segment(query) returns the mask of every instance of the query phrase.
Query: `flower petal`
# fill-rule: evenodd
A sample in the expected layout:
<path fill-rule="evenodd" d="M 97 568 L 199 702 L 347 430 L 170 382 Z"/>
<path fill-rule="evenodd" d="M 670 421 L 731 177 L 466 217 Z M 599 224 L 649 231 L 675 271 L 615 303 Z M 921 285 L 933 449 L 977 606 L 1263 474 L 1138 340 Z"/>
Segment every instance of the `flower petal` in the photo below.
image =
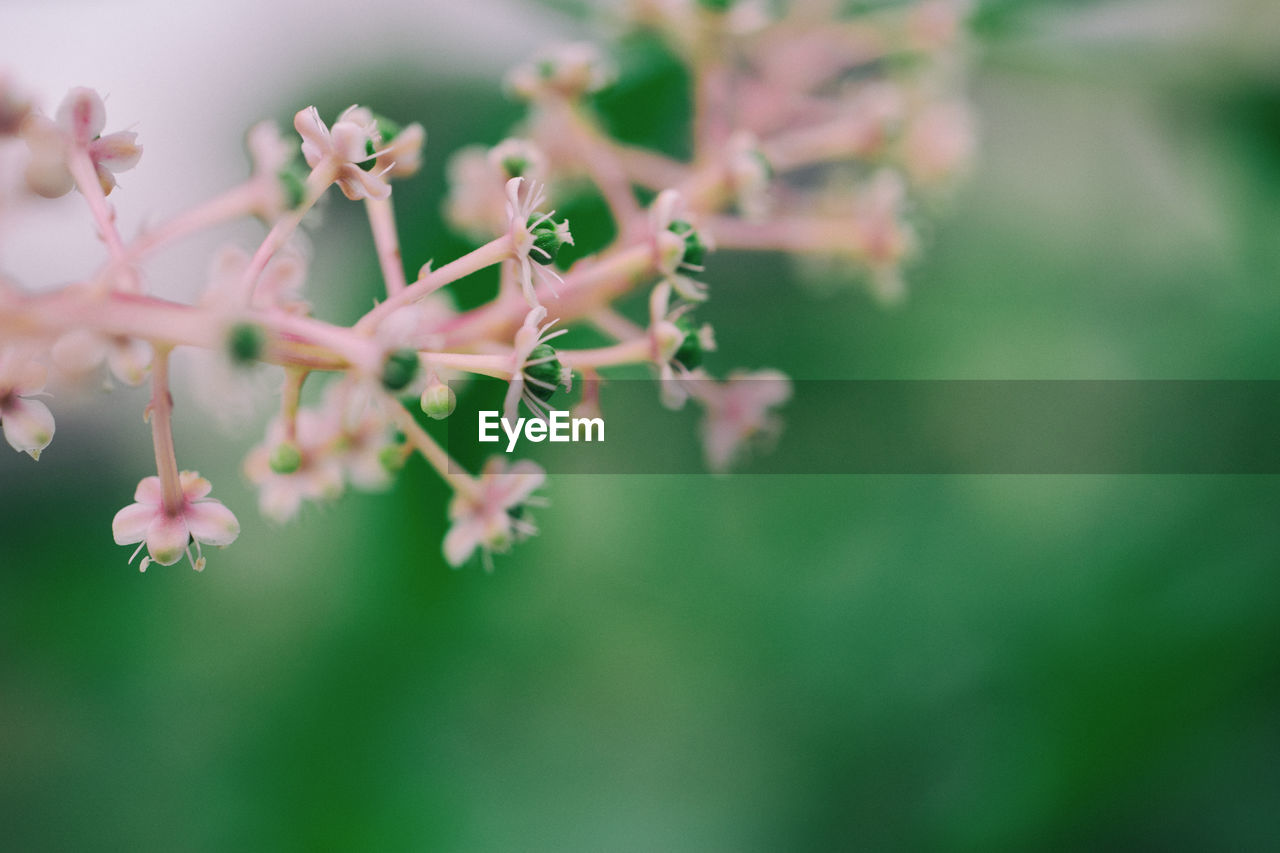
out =
<path fill-rule="evenodd" d="M 184 498 L 189 501 L 195 501 L 208 495 L 212 489 L 210 481 L 200 476 L 198 472 L 190 471 L 182 471 L 179 476 Z"/>
<path fill-rule="evenodd" d="M 112 523 L 113 538 L 117 545 L 126 545 L 141 542 L 145 537 L 149 526 L 156 516 L 157 510 L 154 505 L 139 503 L 133 503 L 121 509 L 115 516 Z"/>
<path fill-rule="evenodd" d="M 210 499 L 197 502 L 188 507 L 185 517 L 191 536 L 197 541 L 203 544 L 222 546 L 229 545 L 239 536 L 240 525 L 234 514 L 221 502 Z"/>
<path fill-rule="evenodd" d="M 448 531 L 443 542 L 443 552 L 448 563 L 455 568 L 464 564 L 469 558 L 479 544 L 484 531 L 482 523 L 476 517 L 468 517 L 458 521 Z"/>
<path fill-rule="evenodd" d="M 146 477 L 140 481 L 136 489 L 134 497 L 135 501 L 157 507 L 162 503 L 162 487 L 159 477 L 154 475 Z"/>
<path fill-rule="evenodd" d="M 27 453 L 38 460 L 41 451 L 48 446 L 52 439 L 55 427 L 53 415 L 45 404 L 39 401 L 16 397 L 4 410 L 0 417 L 0 425 L 9 444 L 16 450 Z"/>
<path fill-rule="evenodd" d="M 137 143 L 137 134 L 133 132 L 123 131 L 107 135 L 93 141 L 90 145 L 91 156 L 96 164 L 113 172 L 126 171 L 136 166 L 143 152 L 142 146 Z"/>
<path fill-rule="evenodd" d="M 154 516 L 145 537 L 149 554 L 156 563 L 167 566 L 176 563 L 185 553 L 190 538 L 187 524 L 182 516 L 168 516 L 162 512 Z"/>
<path fill-rule="evenodd" d="M 56 113 L 56 121 L 71 137 L 77 145 L 86 145 L 100 134 L 105 124 L 105 108 L 101 98 L 94 90 L 82 86 L 70 90 L 59 106 Z"/>
<path fill-rule="evenodd" d="M 123 338 L 114 341 L 107 351 L 107 361 L 112 374 L 123 383 L 136 386 L 142 382 L 152 362 L 153 354 L 150 344 L 140 339 L 132 338 Z"/>

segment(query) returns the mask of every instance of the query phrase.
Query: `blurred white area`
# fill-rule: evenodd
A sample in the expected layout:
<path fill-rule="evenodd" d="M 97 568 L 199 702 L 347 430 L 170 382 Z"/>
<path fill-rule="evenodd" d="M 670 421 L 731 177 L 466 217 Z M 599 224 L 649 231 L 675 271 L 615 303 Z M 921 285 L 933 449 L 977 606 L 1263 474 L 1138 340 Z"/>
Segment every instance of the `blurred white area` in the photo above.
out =
<path fill-rule="evenodd" d="M 111 195 L 126 240 L 144 223 L 155 223 L 246 178 L 248 165 L 240 144 L 245 130 L 258 119 L 277 114 L 283 98 L 334 89 L 344 76 L 397 62 L 405 75 L 481 76 L 494 78 L 551 38 L 558 19 L 534 6 L 499 0 L 367 0 L 358 4 L 289 0 L 55 2 L 0 4 L 0 67 L 49 114 L 71 86 L 93 87 L 107 99 L 107 130 L 136 129 L 145 152 L 138 168 L 120 175 L 121 188 Z M 38 289 L 86 276 L 105 255 L 80 197 L 75 192 L 57 201 L 30 198 L 19 207 L 12 182 L 26 151 L 19 143 L 0 153 L 0 171 L 11 183 L 0 187 L 0 269 L 28 288 Z M 158 294 L 187 300 L 195 294 L 206 269 L 203 261 L 193 270 L 189 259 L 207 257 L 210 240 L 195 240 L 189 252 L 168 252 L 148 267 L 148 279 Z M 421 120 L 428 130 L 445 116 L 404 116 L 404 120 Z"/>

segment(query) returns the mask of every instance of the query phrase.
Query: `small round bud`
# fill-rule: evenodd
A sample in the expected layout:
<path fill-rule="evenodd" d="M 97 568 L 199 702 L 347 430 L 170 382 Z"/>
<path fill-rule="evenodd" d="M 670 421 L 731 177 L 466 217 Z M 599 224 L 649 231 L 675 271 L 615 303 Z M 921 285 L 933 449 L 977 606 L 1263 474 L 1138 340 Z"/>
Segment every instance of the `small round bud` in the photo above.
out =
<path fill-rule="evenodd" d="M 384 363 L 381 377 L 381 381 L 384 387 L 391 391 L 401 391 L 412 382 L 417 373 L 419 366 L 419 356 L 416 350 L 408 348 L 402 348 L 389 353 Z"/>
<path fill-rule="evenodd" d="M 266 342 L 266 335 L 261 326 L 253 323 L 241 322 L 232 326 L 228 332 L 226 342 L 227 352 L 233 363 L 240 365 L 249 365 L 254 363 L 260 358 Z"/>
<path fill-rule="evenodd" d="M 534 214 L 529 217 L 526 224 L 534 240 L 534 249 L 529 252 L 529 258 L 542 265 L 551 265 L 556 259 L 563 246 L 573 244 L 567 221 L 557 222 L 552 218 Z"/>
<path fill-rule="evenodd" d="M 378 461 L 382 468 L 389 474 L 394 474 L 400 471 L 404 466 L 406 459 L 406 455 L 402 446 L 392 444 L 381 449 L 378 454 Z"/>
<path fill-rule="evenodd" d="M 565 370 L 559 361 L 554 347 L 544 343 L 536 346 L 531 352 L 524 372 L 525 376 L 535 381 L 527 383 L 528 390 L 536 397 L 544 403 L 548 402 L 554 394 L 557 387 L 564 382 Z"/>
<path fill-rule="evenodd" d="M 685 246 L 682 265 L 701 268 L 704 262 L 707 250 L 707 246 L 691 223 L 683 220 L 676 220 L 669 225 L 668 230 L 684 239 Z"/>
<path fill-rule="evenodd" d="M 422 410 L 431 418 L 435 420 L 441 420 L 447 418 L 454 410 L 456 406 L 456 396 L 453 390 L 446 384 L 438 381 L 428 385 L 422 394 L 420 402 Z"/>
<path fill-rule="evenodd" d="M 697 0 L 698 5 L 702 8 L 708 11 L 718 13 L 724 13 L 729 11 L 734 4 L 734 0 Z"/>
<path fill-rule="evenodd" d="M 272 452 L 268 460 L 271 470 L 278 474 L 285 475 L 294 473 L 299 470 L 303 462 L 301 451 L 295 443 L 286 441 L 278 445 Z"/>

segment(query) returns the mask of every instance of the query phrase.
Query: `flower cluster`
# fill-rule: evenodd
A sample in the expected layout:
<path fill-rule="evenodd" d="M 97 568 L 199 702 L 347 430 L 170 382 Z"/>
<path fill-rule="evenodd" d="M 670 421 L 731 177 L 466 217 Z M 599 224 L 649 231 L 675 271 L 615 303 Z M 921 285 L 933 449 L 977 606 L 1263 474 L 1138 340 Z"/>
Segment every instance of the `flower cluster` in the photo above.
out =
<path fill-rule="evenodd" d="M 599 379 L 624 366 L 645 366 L 657 377 L 663 406 L 703 408 L 701 436 L 708 467 L 723 471 L 753 445 L 776 436 L 792 383 L 777 370 L 735 371 L 718 380 L 706 364 L 716 336 L 693 316 L 708 299 L 732 298 L 730 281 L 710 286 L 716 251 L 772 251 L 855 268 L 886 299 L 903 295 L 903 269 L 921 245 L 911 222 L 963 174 L 974 147 L 972 121 L 962 95 L 965 0 L 909 0 L 887 3 L 630 0 L 624 20 L 661 38 L 689 69 L 692 88 L 691 158 L 681 160 L 611 138 L 597 111 L 598 99 L 619 77 L 604 49 L 580 42 L 546 52 L 507 76 L 507 91 L 528 105 L 527 119 L 502 143 L 459 150 L 449 164 L 446 219 L 477 248 L 411 278 L 403 267 L 392 205 L 394 182 L 419 170 L 427 134 L 421 124 L 401 125 L 356 104 L 327 122 L 313 106 L 296 112 L 292 135 L 265 121 L 247 132 L 251 169 L 242 184 L 135 234 L 120 233 L 112 205 L 124 202 L 116 176 L 138 165 L 143 151 L 133 130 L 111 132 L 102 98 L 89 88 L 72 89 L 50 115 L 0 72 L 0 146 L 14 146 L 29 196 L 4 200 L 16 208 L 78 189 L 106 249 L 101 266 L 58 290 L 38 281 L 29 290 L 0 277 L 0 428 L 11 447 L 38 460 L 55 435 L 45 388 L 51 377 L 100 373 L 104 366 L 120 384 L 150 384 L 149 423 L 157 462 L 111 525 L 116 543 L 147 551 L 140 565 L 205 564 L 204 546 L 225 547 L 238 537 L 241 525 L 204 478 L 177 465 L 169 362 L 174 352 L 203 350 L 221 367 L 225 381 L 204 377 L 200 390 L 227 413 L 256 369 L 271 365 L 280 408 L 243 464 L 264 516 L 285 523 L 311 502 L 334 501 L 348 488 L 385 489 L 410 457 L 420 455 L 453 490 L 442 551 L 452 566 L 501 552 L 537 531 L 527 512 L 546 478 L 536 463 L 493 458 L 475 475 L 451 458 L 419 420 L 449 418 L 457 398 L 447 381 L 478 374 L 507 381 L 506 415 L 545 418 L 554 398 L 585 384 L 580 410 L 600 411 Z M 351 326 L 318 318 L 306 296 L 307 254 L 300 232 L 307 212 L 333 187 L 366 210 L 387 295 Z M 140 272 L 153 253 L 191 234 L 239 219 L 258 219 L 266 231 L 257 247 L 228 247 L 193 268 L 210 270 L 205 291 L 189 306 L 150 293 Z M 555 212 L 586 183 L 608 208 L 609 226 L 581 232 L 616 234 L 609 246 L 576 246 L 571 224 Z M 500 282 L 492 300 L 464 312 L 454 308 L 447 287 L 468 275 L 495 268 Z M 595 348 L 563 347 L 562 334 L 587 325 L 609 340 Z M 633 292 L 648 295 L 648 318 L 631 317 L 617 303 Z"/>

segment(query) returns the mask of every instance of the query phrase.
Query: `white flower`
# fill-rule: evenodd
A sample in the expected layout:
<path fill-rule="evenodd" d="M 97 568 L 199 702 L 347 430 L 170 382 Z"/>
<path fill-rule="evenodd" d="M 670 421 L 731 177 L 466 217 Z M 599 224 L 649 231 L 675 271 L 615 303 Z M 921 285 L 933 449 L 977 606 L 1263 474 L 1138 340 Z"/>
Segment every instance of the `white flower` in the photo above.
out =
<path fill-rule="evenodd" d="M 13 349 L 0 351 L 0 423 L 6 440 L 16 451 L 28 453 L 32 458 L 38 460 L 41 453 L 51 442 L 55 427 L 53 415 L 43 402 L 31 398 L 42 393 L 47 375 L 45 367 Z"/>
<path fill-rule="evenodd" d="M 444 206 L 446 218 L 453 227 L 476 240 L 486 240 L 507 229 L 509 217 L 506 184 L 514 178 L 522 177 L 532 181 L 543 181 L 547 171 L 547 157 L 540 147 L 525 139 L 508 139 L 489 149 L 479 146 L 466 146 L 453 154 L 447 163 L 448 193 Z"/>
<path fill-rule="evenodd" d="M 34 192 L 49 198 L 61 197 L 74 187 L 75 182 L 68 167 L 68 157 L 73 149 L 80 149 L 86 152 L 94 168 L 103 192 L 108 195 L 116 185 L 115 174 L 133 168 L 141 157 L 142 149 L 134 132 L 117 132 L 104 136 L 100 135 L 106 121 L 104 104 L 95 91 L 85 88 L 75 88 L 70 91 L 58 108 L 54 120 L 39 115 L 30 117 L 22 126 L 22 132 L 32 156 L 26 171 L 27 183 Z"/>
<path fill-rule="evenodd" d="M 384 177 L 391 167 L 387 166 L 378 169 L 376 161 L 384 152 L 369 150 L 378 136 L 377 126 L 367 111 L 353 105 L 338 116 L 331 129 L 325 125 L 315 107 L 309 107 L 298 112 L 293 120 L 295 128 L 303 140 L 301 150 L 308 165 L 313 169 L 319 169 L 323 164 L 334 170 L 334 180 L 349 200 L 359 200 L 365 198 L 384 199 L 390 196 L 391 189 Z M 370 161 L 376 171 L 367 171 L 359 165 Z"/>
<path fill-rule="evenodd" d="M 685 381 L 705 377 L 701 365 L 703 353 L 716 350 L 713 330 L 708 324 L 696 328 L 687 316 L 693 305 L 686 303 L 669 308 L 672 290 L 670 283 L 665 281 L 658 284 L 651 293 L 649 335 L 652 361 L 659 369 L 661 401 L 668 409 L 681 409 L 689 395 Z"/>
<path fill-rule="evenodd" d="M 244 463 L 245 476 L 259 489 L 259 510 L 270 519 L 282 523 L 296 516 L 304 500 L 319 501 L 333 500 L 341 496 L 345 487 L 344 469 L 338 450 L 339 433 L 336 419 L 315 409 L 303 409 L 297 413 L 295 439 L 288 443 L 283 423 L 277 418 L 269 425 L 265 441 L 251 450 Z M 284 464 L 279 450 L 284 445 L 295 457 Z"/>
<path fill-rule="evenodd" d="M 69 332 L 62 336 L 54 343 L 51 354 L 57 367 L 70 374 L 85 374 L 99 367 L 105 361 L 112 375 L 125 385 L 136 386 L 143 381 L 152 363 L 153 353 L 151 345 L 144 340 L 120 336 L 108 336 L 92 331 L 82 329 Z"/>
<path fill-rule="evenodd" d="M 232 543 L 239 536 L 240 526 L 234 514 L 219 501 L 208 497 L 212 487 L 209 481 L 192 471 L 184 471 L 179 475 L 182 495 L 181 505 L 170 513 L 164 506 L 160 477 L 148 476 L 139 483 L 134 496 L 136 502 L 121 509 L 114 518 L 112 526 L 115 542 L 120 545 L 140 543 L 129 562 L 145 547 L 149 553 L 140 563 L 140 570 L 145 571 L 151 562 L 167 566 L 178 562 L 185 553 L 194 569 L 199 572 L 206 566 L 201 544 L 223 547 Z M 190 547 L 194 541 L 197 555 L 192 555 Z"/>
<path fill-rule="evenodd" d="M 690 276 L 701 272 L 706 252 L 713 249 L 709 239 L 684 217 L 684 200 L 677 190 L 664 190 L 654 200 L 650 209 L 650 232 L 653 243 L 657 265 L 665 280 L 684 298 L 693 301 L 704 301 L 707 295 L 707 287 Z"/>
<path fill-rule="evenodd" d="M 732 372 L 725 383 L 705 381 L 698 384 L 696 395 L 705 408 L 705 415 L 701 425 L 701 435 L 707 464 L 713 471 L 722 472 L 740 455 L 747 443 L 758 438 L 775 438 L 781 429 L 781 421 L 769 411 L 785 402 L 791 397 L 791 382 L 785 375 L 775 370 L 763 370 L 750 373 Z"/>
<path fill-rule="evenodd" d="M 540 303 L 535 290 L 535 284 L 543 284 L 555 293 L 554 282 L 563 283 L 561 278 L 550 265 L 562 245 L 574 245 L 567 221 L 556 223 L 553 210 L 549 213 L 538 213 L 545 200 L 545 192 L 540 184 L 517 177 L 510 180 L 506 185 L 508 221 L 508 232 L 512 241 L 524 296 L 531 307 L 537 307 Z"/>
<path fill-rule="evenodd" d="M 448 512 L 452 525 L 444 538 L 443 549 L 447 561 L 454 567 L 461 566 L 479 547 L 487 570 L 492 570 L 491 552 L 506 552 L 514 541 L 536 534 L 537 529 L 523 511 L 526 506 L 542 505 L 530 496 L 545 482 L 545 474 L 539 466 L 527 460 L 518 462 L 508 469 L 503 457 L 492 457 L 486 464 L 473 492 L 459 491 L 451 501 Z"/>
<path fill-rule="evenodd" d="M 616 71 L 594 44 L 578 42 L 556 47 L 515 68 L 507 75 L 506 84 L 508 91 L 518 97 L 529 100 L 553 93 L 571 97 L 597 92 L 612 83 L 616 77 Z"/>
<path fill-rule="evenodd" d="M 571 389 L 572 374 L 570 369 L 562 366 L 549 342 L 568 331 L 564 329 L 550 332 L 556 321 L 544 323 L 547 313 L 545 307 L 538 306 L 529 311 L 523 324 L 517 332 L 511 358 L 511 376 L 509 389 L 504 402 L 504 416 L 514 422 L 518 417 L 518 404 L 523 400 L 534 416 L 545 420 L 547 408 L 546 403 L 561 385 L 567 390 Z"/>

